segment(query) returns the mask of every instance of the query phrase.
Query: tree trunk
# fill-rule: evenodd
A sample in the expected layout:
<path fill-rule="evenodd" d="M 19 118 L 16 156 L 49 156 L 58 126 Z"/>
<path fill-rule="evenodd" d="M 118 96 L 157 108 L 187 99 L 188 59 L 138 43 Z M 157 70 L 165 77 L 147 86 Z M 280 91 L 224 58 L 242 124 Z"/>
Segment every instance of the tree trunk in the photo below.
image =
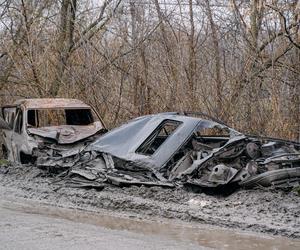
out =
<path fill-rule="evenodd" d="M 196 101 L 195 97 L 196 95 L 195 90 L 196 92 L 195 86 L 195 82 L 196 66 L 197 68 L 196 61 L 195 40 L 195 29 L 194 20 L 193 5 L 193 1 L 189 0 L 189 13 L 191 30 L 189 36 L 189 41 L 188 45 L 189 51 L 189 60 L 187 74 L 189 90 L 188 97 L 189 95 L 189 100 L 190 104 L 189 105 L 193 111 L 196 107 Z"/>
<path fill-rule="evenodd" d="M 65 71 L 67 67 L 67 63 L 69 58 L 74 39 L 74 27 L 76 15 L 77 0 L 62 0 L 60 15 L 61 19 L 57 43 L 58 57 L 55 77 L 49 91 L 51 96 L 56 97 L 59 92 L 60 86 L 63 82 L 63 76 Z"/>
<path fill-rule="evenodd" d="M 219 44 L 216 25 L 214 21 L 213 14 L 211 9 L 210 2 L 209 0 L 205 0 L 207 13 L 208 18 L 211 29 L 212 34 L 213 50 L 214 61 L 215 71 L 216 93 L 216 115 L 219 119 L 223 120 L 223 98 L 222 94 L 223 90 L 223 85 L 221 77 L 221 57 L 220 53 Z"/>

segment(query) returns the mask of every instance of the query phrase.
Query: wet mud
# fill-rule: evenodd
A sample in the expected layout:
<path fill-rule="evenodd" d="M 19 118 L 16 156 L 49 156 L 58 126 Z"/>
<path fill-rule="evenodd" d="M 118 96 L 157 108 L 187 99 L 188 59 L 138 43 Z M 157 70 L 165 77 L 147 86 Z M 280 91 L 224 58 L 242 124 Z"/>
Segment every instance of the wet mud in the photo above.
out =
<path fill-rule="evenodd" d="M 53 232 L 53 220 L 60 221 L 62 225 L 57 225 L 57 229 L 54 230 L 56 234 L 64 235 L 71 229 L 65 230 L 65 226 L 73 222 L 73 227 L 78 228 L 83 225 L 93 225 L 98 227 L 97 231 L 101 234 L 105 230 L 112 230 L 109 235 L 104 235 L 105 241 L 118 235 L 120 236 L 111 243 L 113 249 L 120 248 L 127 249 L 129 234 L 135 234 L 135 237 L 144 242 L 142 247 L 148 249 L 229 249 L 233 250 L 244 249 L 251 249 L 255 248 L 264 250 L 269 249 L 299 249 L 300 245 L 300 240 L 291 239 L 279 236 L 267 236 L 262 234 L 241 232 L 232 230 L 227 230 L 205 225 L 199 225 L 187 223 L 180 223 L 169 220 L 165 221 L 138 220 L 133 218 L 120 217 L 103 213 L 88 212 L 83 210 L 72 209 L 41 205 L 36 202 L 20 200 L 19 202 L 5 201 L 0 201 L 0 213 L 6 220 L 5 224 L 9 223 L 11 225 L 15 224 L 20 225 L 18 217 L 26 218 L 26 221 L 21 220 L 22 224 L 27 223 L 26 228 L 31 227 L 35 227 L 43 228 L 47 235 L 47 240 L 52 237 L 48 233 L 48 229 L 39 225 L 39 219 L 48 217 Z M 85 228 L 83 233 L 84 237 L 80 240 L 90 242 L 91 232 Z M 97 248 L 103 244 L 103 236 L 98 235 Z M 133 245 L 128 249 L 140 249 L 140 246 Z M 87 244 L 84 249 L 94 249 Z M 148 238 L 152 238 L 152 242 L 146 242 Z M 73 238 L 78 241 L 78 236 Z M 0 233 L 0 239 L 4 235 Z M 127 234 L 125 237 L 121 235 Z M 33 239 L 36 236 L 32 235 Z"/>
<path fill-rule="evenodd" d="M 159 187 L 152 187 L 136 186 L 120 188 L 107 185 L 101 192 L 94 189 L 70 188 L 56 186 L 53 177 L 45 176 L 36 168 L 29 166 L 11 166 L 0 168 L 0 198 L 7 200 L 29 200 L 62 208 L 68 208 L 98 213 L 109 213 L 114 216 L 144 220 L 160 221 L 169 220 L 187 222 L 191 225 L 210 225 L 240 231 L 262 233 L 269 235 L 277 235 L 300 239 L 300 197 L 294 192 L 286 192 L 269 189 L 240 190 L 227 197 L 207 195 L 203 193 L 198 194 L 181 189 L 166 189 Z"/>

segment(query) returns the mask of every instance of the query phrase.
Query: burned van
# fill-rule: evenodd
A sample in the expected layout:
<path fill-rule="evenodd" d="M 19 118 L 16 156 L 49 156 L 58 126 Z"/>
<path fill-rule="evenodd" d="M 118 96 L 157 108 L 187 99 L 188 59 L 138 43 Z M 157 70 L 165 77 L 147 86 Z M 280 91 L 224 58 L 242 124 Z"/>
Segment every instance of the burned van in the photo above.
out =
<path fill-rule="evenodd" d="M 3 144 L 1 145 L 4 157 L 11 161 L 25 163 L 33 162 L 40 153 L 53 154 L 58 151 L 63 152 L 71 149 L 78 150 L 90 141 L 94 139 L 105 131 L 105 127 L 100 117 L 92 107 L 79 100 L 73 99 L 54 98 L 44 99 L 25 99 L 19 100 L 11 105 L 7 105 L 1 108 L 0 125 L 0 129 L 2 130 Z"/>

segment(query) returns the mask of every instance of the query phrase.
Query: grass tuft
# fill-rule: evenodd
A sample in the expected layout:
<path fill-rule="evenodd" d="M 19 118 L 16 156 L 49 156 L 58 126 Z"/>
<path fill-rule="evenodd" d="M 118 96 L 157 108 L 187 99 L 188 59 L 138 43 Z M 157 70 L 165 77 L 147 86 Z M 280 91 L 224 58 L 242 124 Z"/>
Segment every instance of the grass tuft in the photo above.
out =
<path fill-rule="evenodd" d="M 8 161 L 4 159 L 0 159 L 0 166 L 8 165 L 9 162 Z"/>

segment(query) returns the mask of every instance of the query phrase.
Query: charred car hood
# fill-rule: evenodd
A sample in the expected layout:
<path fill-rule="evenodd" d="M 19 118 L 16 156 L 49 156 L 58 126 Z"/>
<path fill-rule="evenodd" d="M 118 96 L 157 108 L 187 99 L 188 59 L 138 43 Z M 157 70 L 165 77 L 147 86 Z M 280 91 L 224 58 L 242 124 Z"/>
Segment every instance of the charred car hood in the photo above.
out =
<path fill-rule="evenodd" d="M 36 135 L 45 138 L 54 140 L 59 144 L 71 144 L 79 141 L 94 135 L 98 132 L 103 129 L 100 122 L 96 122 L 94 123 L 89 125 L 83 126 L 64 125 L 58 126 L 44 127 L 38 128 L 28 128 L 28 132 L 33 135 Z"/>

